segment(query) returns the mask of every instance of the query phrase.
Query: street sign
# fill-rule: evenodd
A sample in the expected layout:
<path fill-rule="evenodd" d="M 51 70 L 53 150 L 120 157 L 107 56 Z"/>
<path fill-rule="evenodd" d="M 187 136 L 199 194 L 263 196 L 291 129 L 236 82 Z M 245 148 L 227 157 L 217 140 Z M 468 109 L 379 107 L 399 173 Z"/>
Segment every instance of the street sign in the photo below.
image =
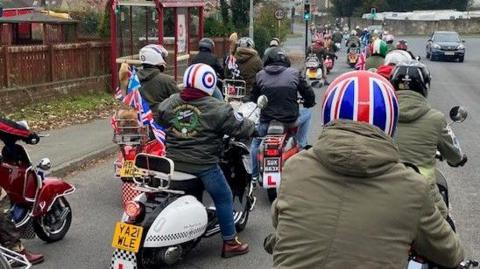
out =
<path fill-rule="evenodd" d="M 276 19 L 279 20 L 283 20 L 285 17 L 285 11 L 283 9 L 279 8 L 275 10 L 275 14 L 274 14 Z"/>

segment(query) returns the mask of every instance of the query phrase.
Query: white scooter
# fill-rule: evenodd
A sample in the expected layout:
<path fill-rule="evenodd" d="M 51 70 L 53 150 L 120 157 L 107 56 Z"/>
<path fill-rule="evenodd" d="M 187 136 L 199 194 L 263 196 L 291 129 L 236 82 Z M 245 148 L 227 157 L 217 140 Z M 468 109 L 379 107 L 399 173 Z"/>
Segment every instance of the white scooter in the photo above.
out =
<path fill-rule="evenodd" d="M 322 66 L 323 64 L 318 57 L 314 54 L 310 54 L 306 59 L 305 64 L 306 70 L 305 77 L 312 87 L 316 87 L 320 88 L 322 87 L 324 83 L 323 78 L 323 70 Z"/>

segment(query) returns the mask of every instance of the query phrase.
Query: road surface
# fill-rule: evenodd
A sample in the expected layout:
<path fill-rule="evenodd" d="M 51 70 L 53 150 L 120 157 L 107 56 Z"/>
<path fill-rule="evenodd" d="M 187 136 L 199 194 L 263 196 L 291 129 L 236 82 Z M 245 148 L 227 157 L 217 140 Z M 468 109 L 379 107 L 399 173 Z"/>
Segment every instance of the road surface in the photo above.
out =
<path fill-rule="evenodd" d="M 480 167 L 478 163 L 480 156 L 479 132 L 480 128 L 480 89 L 478 85 L 480 65 L 480 38 L 466 38 L 467 53 L 465 63 L 449 62 L 426 62 L 430 68 L 433 80 L 429 98 L 433 106 L 446 113 L 455 105 L 462 105 L 469 109 L 469 118 L 462 124 L 454 128 L 470 160 L 464 168 L 454 169 L 441 165 L 449 181 L 453 216 L 456 221 L 459 233 L 469 256 L 480 259 L 480 202 L 478 192 L 480 188 Z M 122 213 L 120 202 L 120 182 L 112 177 L 112 158 L 71 176 L 68 180 L 76 185 L 78 191 L 69 198 L 74 217 L 71 229 L 63 241 L 52 244 L 45 244 L 38 239 L 27 241 L 26 245 L 33 250 L 40 251 L 46 255 L 45 263 L 34 268 L 40 269 L 93 268 L 109 268 L 112 253 L 111 242 L 114 225 Z M 264 237 L 271 231 L 270 208 L 265 192 L 257 189 L 258 204 L 252 214 L 246 230 L 240 234 L 241 239 L 250 244 L 251 252 L 247 255 L 230 259 L 220 259 L 221 239 L 217 237 L 204 240 L 191 252 L 189 256 L 176 267 L 170 268 L 200 268 L 204 269 L 227 268 L 271 268 L 271 257 L 264 252 L 262 246 Z M 320 105 L 315 108 L 312 127 L 309 137 L 312 143 L 321 131 Z M 424 58 L 425 37 L 408 37 L 409 44 L 413 51 Z M 345 62 L 345 55 L 341 54 L 330 80 L 335 76 L 349 70 Z M 292 50 L 302 50 L 304 43 L 300 37 L 288 41 L 286 45 Z M 316 90 L 318 105 L 320 102 L 325 88 Z"/>

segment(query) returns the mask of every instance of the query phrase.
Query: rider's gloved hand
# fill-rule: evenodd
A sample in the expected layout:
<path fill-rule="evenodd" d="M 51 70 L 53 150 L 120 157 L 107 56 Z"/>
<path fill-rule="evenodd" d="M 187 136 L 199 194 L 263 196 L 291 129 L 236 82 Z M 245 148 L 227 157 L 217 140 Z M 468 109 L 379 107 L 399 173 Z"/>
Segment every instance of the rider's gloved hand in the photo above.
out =
<path fill-rule="evenodd" d="M 462 160 L 457 164 L 453 164 L 449 162 L 446 162 L 450 165 L 448 166 L 455 167 L 462 167 L 467 163 L 468 159 L 466 155 L 467 154 L 464 154 Z"/>

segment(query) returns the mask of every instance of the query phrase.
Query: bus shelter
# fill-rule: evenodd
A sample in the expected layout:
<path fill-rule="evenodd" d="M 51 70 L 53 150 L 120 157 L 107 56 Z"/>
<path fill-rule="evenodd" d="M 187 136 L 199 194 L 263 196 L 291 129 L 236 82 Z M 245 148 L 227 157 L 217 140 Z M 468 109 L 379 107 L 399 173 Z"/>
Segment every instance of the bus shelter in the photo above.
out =
<path fill-rule="evenodd" d="M 118 84 L 118 72 L 119 64 L 124 63 L 135 65 L 140 65 L 138 53 L 143 46 L 150 44 L 161 44 L 170 52 L 167 61 L 167 73 L 173 76 L 178 82 L 182 78 L 184 70 L 187 68 L 192 51 L 196 48 L 196 43 L 203 37 L 204 19 L 204 9 L 205 1 L 201 0 L 109 0 L 110 9 L 111 39 L 112 52 L 111 50 L 112 85 L 115 89 Z"/>

